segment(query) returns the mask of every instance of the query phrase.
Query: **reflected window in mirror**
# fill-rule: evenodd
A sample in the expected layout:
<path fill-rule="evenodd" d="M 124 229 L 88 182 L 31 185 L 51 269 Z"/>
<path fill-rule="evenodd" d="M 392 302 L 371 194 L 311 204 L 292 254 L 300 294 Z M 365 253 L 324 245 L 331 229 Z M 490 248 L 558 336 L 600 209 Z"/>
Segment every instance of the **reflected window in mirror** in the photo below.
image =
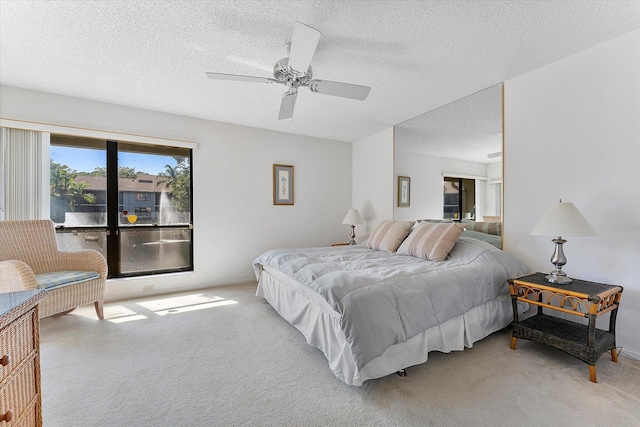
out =
<path fill-rule="evenodd" d="M 444 177 L 444 192 L 443 219 L 451 219 L 456 220 L 463 219 L 475 219 L 476 199 L 475 180 L 463 178 Z"/>

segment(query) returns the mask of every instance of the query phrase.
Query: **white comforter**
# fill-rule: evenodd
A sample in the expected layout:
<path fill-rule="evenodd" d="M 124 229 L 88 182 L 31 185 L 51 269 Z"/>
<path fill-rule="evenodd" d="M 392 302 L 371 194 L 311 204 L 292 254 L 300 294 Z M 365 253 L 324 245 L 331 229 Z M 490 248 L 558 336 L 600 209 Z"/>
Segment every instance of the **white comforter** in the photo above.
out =
<path fill-rule="evenodd" d="M 263 265 L 276 268 L 317 293 L 340 315 L 341 327 L 359 369 L 383 353 L 391 345 L 403 342 L 429 328 L 465 313 L 473 307 L 486 303 L 508 292 L 508 279 L 529 273 L 527 267 L 521 262 L 491 245 L 474 239 L 461 237 L 445 261 L 434 262 L 415 257 L 377 251 L 358 246 L 287 249 L 272 250 L 264 253 L 253 262 L 258 279 Z"/>

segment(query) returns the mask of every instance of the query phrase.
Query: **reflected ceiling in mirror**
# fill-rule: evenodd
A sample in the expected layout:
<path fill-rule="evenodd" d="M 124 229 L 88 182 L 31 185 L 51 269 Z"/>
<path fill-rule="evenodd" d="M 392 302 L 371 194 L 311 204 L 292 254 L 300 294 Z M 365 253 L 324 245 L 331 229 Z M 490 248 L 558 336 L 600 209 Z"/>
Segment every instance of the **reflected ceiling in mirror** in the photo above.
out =
<path fill-rule="evenodd" d="M 492 163 L 502 161 L 500 156 L 489 156 L 502 151 L 502 85 L 498 84 L 406 121 L 395 126 L 395 150 L 425 154 L 433 156 L 463 160 L 481 163 Z"/>

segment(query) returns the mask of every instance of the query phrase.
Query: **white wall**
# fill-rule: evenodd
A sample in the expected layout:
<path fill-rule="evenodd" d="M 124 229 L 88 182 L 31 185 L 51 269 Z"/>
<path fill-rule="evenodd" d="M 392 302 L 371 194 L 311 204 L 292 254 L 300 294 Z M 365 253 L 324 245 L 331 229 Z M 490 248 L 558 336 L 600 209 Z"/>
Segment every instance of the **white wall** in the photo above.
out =
<path fill-rule="evenodd" d="M 505 174 L 504 179 L 505 227 L 504 246 L 506 250 L 526 262 L 533 271 L 549 271 L 553 268 L 549 261 L 553 248 L 551 237 L 531 236 L 530 232 L 546 208 L 560 198 L 574 203 L 599 234 L 596 238 L 569 238 L 564 247 L 568 262 L 564 269 L 569 276 L 586 280 L 622 285 L 624 289 L 617 324 L 617 343 L 628 354 L 640 359 L 640 37 L 640 29 L 526 74 L 505 82 Z M 607 328 L 606 322 L 599 322 L 598 327 Z"/>
<path fill-rule="evenodd" d="M 487 163 L 486 165 L 486 169 L 487 177 L 489 181 L 496 180 L 502 180 L 502 162 L 494 162 L 492 163 Z"/>
<path fill-rule="evenodd" d="M 393 128 L 391 127 L 376 134 L 353 143 L 353 207 L 357 208 L 367 224 L 363 226 L 356 226 L 356 241 L 360 242 L 366 239 L 372 230 L 383 220 L 393 219 L 393 161 L 394 155 Z"/>
<path fill-rule="evenodd" d="M 487 177 L 486 164 L 438 157 L 422 154 L 396 150 L 395 155 L 395 172 L 393 190 L 394 219 L 412 221 L 420 219 L 438 219 L 443 217 L 443 205 L 444 201 L 443 190 L 443 173 L 468 176 Z M 411 177 L 410 207 L 397 207 L 397 182 L 398 176 L 407 176 Z"/>
<path fill-rule="evenodd" d="M 0 90 L 0 117 L 7 119 L 25 120 L 59 125 L 193 141 L 200 145 L 193 155 L 194 205 L 194 273 L 109 281 L 107 285 L 107 299 L 127 297 L 140 293 L 143 286 L 153 284 L 157 292 L 190 289 L 255 280 L 251 261 L 263 251 L 278 247 L 320 246 L 345 241 L 350 231 L 349 227 L 340 223 L 352 203 L 351 144 L 190 118 L 3 86 Z M 295 206 L 272 206 L 272 167 L 274 163 L 295 165 Z"/>

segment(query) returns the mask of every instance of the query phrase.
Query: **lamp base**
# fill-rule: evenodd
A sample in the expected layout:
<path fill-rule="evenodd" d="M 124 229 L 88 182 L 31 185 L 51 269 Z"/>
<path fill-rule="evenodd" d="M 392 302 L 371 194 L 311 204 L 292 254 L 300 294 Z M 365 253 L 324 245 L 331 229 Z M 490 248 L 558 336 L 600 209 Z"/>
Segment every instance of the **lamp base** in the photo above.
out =
<path fill-rule="evenodd" d="M 544 278 L 549 282 L 559 284 L 568 284 L 573 281 L 568 277 L 564 271 L 562 271 L 562 267 L 566 264 L 567 260 L 563 252 L 563 244 L 567 242 L 559 236 L 552 240 L 555 244 L 555 249 L 550 261 L 557 268 Z"/>
<path fill-rule="evenodd" d="M 356 235 L 355 234 L 355 225 L 351 225 L 351 231 L 350 235 L 351 241 L 350 239 L 349 245 L 356 245 L 357 243 L 355 240 Z"/>
<path fill-rule="evenodd" d="M 572 283 L 572 279 L 567 276 L 562 270 L 558 269 L 556 269 L 549 274 L 545 276 L 545 279 L 549 282 L 559 284 L 567 284 Z"/>

